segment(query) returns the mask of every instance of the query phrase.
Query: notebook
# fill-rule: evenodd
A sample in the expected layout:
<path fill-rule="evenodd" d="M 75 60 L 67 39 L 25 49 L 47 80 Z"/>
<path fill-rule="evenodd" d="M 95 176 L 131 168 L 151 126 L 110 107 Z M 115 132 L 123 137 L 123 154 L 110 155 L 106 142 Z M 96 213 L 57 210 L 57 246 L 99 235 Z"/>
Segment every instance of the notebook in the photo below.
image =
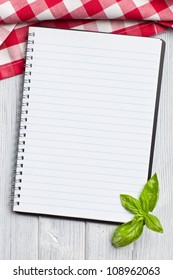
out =
<path fill-rule="evenodd" d="M 125 222 L 131 219 L 131 214 L 122 207 L 119 196 L 122 192 L 137 197 L 151 173 L 151 168 L 155 136 L 164 43 L 159 39 L 135 37 L 83 31 L 30 27 L 29 31 L 22 107 L 18 149 L 14 202 L 14 211 L 21 212 L 34 213 L 111 222 Z"/>

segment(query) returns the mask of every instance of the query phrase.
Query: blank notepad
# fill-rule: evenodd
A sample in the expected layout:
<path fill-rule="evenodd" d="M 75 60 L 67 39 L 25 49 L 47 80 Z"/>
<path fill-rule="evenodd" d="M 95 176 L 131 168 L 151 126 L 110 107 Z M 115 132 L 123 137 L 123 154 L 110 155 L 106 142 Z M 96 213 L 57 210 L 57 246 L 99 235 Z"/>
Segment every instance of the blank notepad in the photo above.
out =
<path fill-rule="evenodd" d="M 14 211 L 37 213 L 98 220 L 116 222 L 125 222 L 131 218 L 131 214 L 121 206 L 119 195 L 125 193 L 137 197 L 148 177 L 149 163 L 151 166 L 151 150 L 153 135 L 153 124 L 156 120 L 155 106 L 158 89 L 158 81 L 160 70 L 160 61 L 163 50 L 161 40 L 157 39 L 135 37 L 68 30 L 31 27 L 29 31 L 29 35 L 24 88 L 18 155 L 14 204 Z"/>

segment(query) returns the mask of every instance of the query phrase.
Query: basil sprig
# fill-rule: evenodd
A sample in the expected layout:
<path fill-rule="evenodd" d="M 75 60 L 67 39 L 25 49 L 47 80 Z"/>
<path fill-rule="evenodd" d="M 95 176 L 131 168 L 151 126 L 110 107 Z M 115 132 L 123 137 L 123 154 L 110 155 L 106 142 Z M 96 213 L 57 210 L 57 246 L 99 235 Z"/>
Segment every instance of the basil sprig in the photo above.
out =
<path fill-rule="evenodd" d="M 129 195 L 125 194 L 121 194 L 120 197 L 122 205 L 125 209 L 134 214 L 135 214 L 134 218 L 130 221 L 119 226 L 115 230 L 112 239 L 112 245 L 116 247 L 120 247 L 128 245 L 138 239 L 142 235 L 144 225 L 146 225 L 149 229 L 159 233 L 163 233 L 163 229 L 159 219 L 155 216 L 149 213 L 153 211 L 157 203 L 159 195 L 159 184 L 157 174 L 154 174 L 150 179 L 145 185 L 140 195 L 139 200 Z"/>

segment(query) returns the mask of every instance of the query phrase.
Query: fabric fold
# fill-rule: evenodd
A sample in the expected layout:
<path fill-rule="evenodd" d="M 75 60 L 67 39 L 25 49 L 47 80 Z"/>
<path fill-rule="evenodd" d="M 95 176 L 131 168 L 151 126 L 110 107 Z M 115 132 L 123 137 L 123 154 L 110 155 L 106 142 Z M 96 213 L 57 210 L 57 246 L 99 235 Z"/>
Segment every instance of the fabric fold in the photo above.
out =
<path fill-rule="evenodd" d="M 26 46 L 26 41 L 28 26 L 40 26 L 58 28 L 68 28 L 92 31 L 127 35 L 146 36 L 151 36 L 163 32 L 169 27 L 173 27 L 173 0 L 96 0 L 24 0 L 20 1 L 12 0 L 11 1 L 1 0 L 0 3 L 0 79 L 6 78 L 23 72 L 24 57 Z"/>

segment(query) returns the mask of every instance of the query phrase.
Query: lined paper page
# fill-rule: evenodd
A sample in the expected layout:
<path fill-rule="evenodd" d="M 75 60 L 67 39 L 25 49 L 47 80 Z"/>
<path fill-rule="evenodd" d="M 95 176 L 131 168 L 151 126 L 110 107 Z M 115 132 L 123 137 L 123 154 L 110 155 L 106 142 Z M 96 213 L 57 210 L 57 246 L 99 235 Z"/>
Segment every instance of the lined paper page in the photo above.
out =
<path fill-rule="evenodd" d="M 20 204 L 13 207 L 15 211 L 39 213 L 100 220 L 124 222 L 131 218 L 131 214 L 124 210 L 120 203 L 119 194 L 125 193 L 138 197 L 140 191 L 147 178 L 151 144 L 153 123 L 160 59 L 161 41 L 156 39 L 143 38 L 76 31 L 39 28 L 32 27 L 29 32 L 35 32 L 29 100 L 26 135 L 21 187 Z"/>

